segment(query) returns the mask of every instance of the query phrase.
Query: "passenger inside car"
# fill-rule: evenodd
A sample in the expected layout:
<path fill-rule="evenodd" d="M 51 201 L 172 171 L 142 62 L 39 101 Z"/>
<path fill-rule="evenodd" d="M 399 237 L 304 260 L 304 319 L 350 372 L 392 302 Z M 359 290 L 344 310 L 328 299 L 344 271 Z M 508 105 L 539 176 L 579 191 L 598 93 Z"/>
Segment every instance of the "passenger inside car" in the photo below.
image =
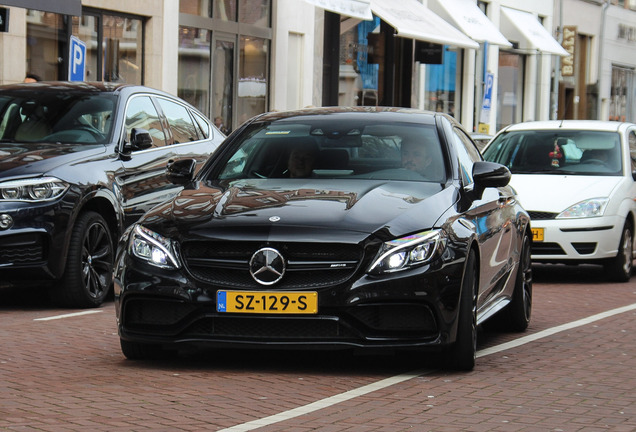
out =
<path fill-rule="evenodd" d="M 432 157 L 428 152 L 425 145 L 411 140 L 404 140 L 401 144 L 401 150 L 402 166 L 423 176 L 426 177 L 432 162 Z"/>
<path fill-rule="evenodd" d="M 290 178 L 304 178 L 312 176 L 314 166 L 318 156 L 319 150 L 317 144 L 313 141 L 305 140 L 293 147 L 290 153 L 288 160 L 288 166 L 287 173 Z"/>

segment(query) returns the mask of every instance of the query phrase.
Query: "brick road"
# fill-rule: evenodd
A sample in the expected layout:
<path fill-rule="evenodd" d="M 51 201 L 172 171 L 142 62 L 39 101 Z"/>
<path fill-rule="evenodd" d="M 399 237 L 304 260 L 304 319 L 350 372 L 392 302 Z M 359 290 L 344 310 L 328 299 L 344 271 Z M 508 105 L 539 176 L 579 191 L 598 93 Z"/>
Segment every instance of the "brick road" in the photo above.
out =
<path fill-rule="evenodd" d="M 75 311 L 54 309 L 45 302 L 37 301 L 37 291 L 19 297 L 0 291 L 0 334 L 3 349 L 0 355 L 0 431 L 195 431 L 228 429 L 258 419 L 282 413 L 286 419 L 261 427 L 259 431 L 636 431 L 636 312 L 631 310 L 550 335 L 508 350 L 480 357 L 473 373 L 453 373 L 440 370 L 434 362 L 410 353 L 359 357 L 348 353 L 293 353 L 237 351 L 195 353 L 173 360 L 153 362 L 127 362 L 120 352 L 112 303 L 107 303 L 97 313 L 47 321 L 34 321 Z M 619 307 L 636 304 L 636 277 L 628 284 L 606 284 L 596 267 L 577 268 L 542 266 L 536 269 L 533 321 L 526 336 Z M 337 402 L 336 397 L 415 370 L 415 377 Z M 480 334 L 480 352 L 520 337 L 516 334 L 485 331 Z M 305 414 L 294 416 L 292 409 L 309 406 Z M 322 409 L 312 410 L 310 403 L 326 400 Z"/>

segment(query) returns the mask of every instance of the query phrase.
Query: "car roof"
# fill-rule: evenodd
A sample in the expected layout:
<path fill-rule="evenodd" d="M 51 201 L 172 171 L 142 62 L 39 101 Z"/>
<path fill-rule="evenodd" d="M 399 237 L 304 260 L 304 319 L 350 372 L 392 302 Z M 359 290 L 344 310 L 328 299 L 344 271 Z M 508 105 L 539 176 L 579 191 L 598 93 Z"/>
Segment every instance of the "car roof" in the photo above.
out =
<path fill-rule="evenodd" d="M 291 111 L 273 112 L 262 114 L 254 118 L 253 121 L 257 121 L 270 122 L 289 119 L 298 119 L 299 117 L 322 116 L 327 115 L 337 117 L 342 120 L 348 116 L 366 116 L 373 115 L 378 121 L 389 121 L 394 120 L 398 117 L 404 121 L 422 122 L 425 124 L 435 124 L 435 117 L 441 116 L 447 118 L 452 123 L 457 123 L 453 118 L 443 113 L 408 108 L 390 107 L 376 107 L 362 106 L 360 107 L 314 107 Z"/>
<path fill-rule="evenodd" d="M 103 93 L 116 93 L 126 89 L 130 89 L 139 92 L 147 92 L 165 95 L 171 97 L 168 93 L 148 87 L 134 84 L 126 83 L 100 82 L 91 82 L 79 81 L 75 82 L 67 81 L 42 81 L 31 83 L 20 83 L 4 85 L 0 86 L 0 92 L 5 91 L 35 91 L 45 93 L 72 92 Z"/>
<path fill-rule="evenodd" d="M 505 127 L 501 132 L 529 130 L 553 130 L 557 129 L 572 130 L 583 130 L 606 131 L 610 131 L 615 132 L 624 129 L 629 126 L 636 126 L 633 123 L 625 122 L 605 121 L 597 120 L 553 120 L 549 121 L 537 121 L 518 123 Z"/>

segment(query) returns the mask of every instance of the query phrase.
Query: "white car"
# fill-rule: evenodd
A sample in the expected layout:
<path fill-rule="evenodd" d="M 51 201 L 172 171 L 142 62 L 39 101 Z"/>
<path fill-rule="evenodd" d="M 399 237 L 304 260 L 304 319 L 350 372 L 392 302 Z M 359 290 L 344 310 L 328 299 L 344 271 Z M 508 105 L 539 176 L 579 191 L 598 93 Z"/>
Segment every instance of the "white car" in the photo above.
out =
<path fill-rule="evenodd" d="M 533 237 L 532 262 L 555 263 L 594 263 L 604 265 L 609 279 L 616 281 L 628 281 L 631 276 L 634 253 L 634 232 L 636 213 L 636 124 L 604 121 L 565 120 L 558 121 L 529 122 L 512 125 L 501 130 L 483 151 L 484 159 L 506 165 L 512 173 L 511 185 L 516 189 L 520 202 L 530 215 Z"/>

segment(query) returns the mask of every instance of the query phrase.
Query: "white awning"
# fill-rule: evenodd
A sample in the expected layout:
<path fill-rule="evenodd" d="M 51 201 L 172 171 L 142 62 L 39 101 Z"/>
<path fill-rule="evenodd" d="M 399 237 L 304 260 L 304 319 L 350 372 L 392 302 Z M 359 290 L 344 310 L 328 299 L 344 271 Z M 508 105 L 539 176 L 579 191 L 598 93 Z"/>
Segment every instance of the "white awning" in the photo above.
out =
<path fill-rule="evenodd" d="M 416 0 L 371 0 L 371 8 L 373 13 L 396 29 L 398 36 L 439 44 L 472 49 L 478 49 L 480 45 L 471 39 Z"/>
<path fill-rule="evenodd" d="M 305 0 L 306 2 L 323 9 L 343 15 L 364 20 L 371 20 L 373 19 L 370 6 L 370 0 Z"/>
<path fill-rule="evenodd" d="M 454 25 L 474 41 L 483 42 L 507 47 L 511 47 L 512 45 L 489 19 L 479 8 L 474 0 L 433 0 L 428 2 L 428 7 L 448 22 Z"/>
<path fill-rule="evenodd" d="M 504 7 L 501 7 L 501 28 L 504 35 L 510 40 L 519 41 L 521 48 L 527 48 L 536 50 L 542 53 L 559 55 L 560 56 L 568 56 L 570 55 L 551 35 L 541 24 L 535 16 L 529 13 Z"/>

